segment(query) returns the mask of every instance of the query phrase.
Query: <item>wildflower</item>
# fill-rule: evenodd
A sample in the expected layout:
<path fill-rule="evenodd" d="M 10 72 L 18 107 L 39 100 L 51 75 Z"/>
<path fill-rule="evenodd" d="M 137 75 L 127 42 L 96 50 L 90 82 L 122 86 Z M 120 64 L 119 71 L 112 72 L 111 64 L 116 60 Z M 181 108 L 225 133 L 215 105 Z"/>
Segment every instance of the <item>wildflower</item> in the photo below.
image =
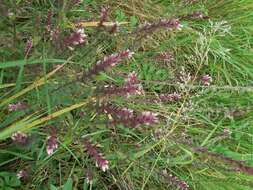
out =
<path fill-rule="evenodd" d="M 19 132 L 14 132 L 16 133 L 12 134 L 11 138 L 13 141 L 14 142 L 20 144 L 26 144 L 28 140 L 28 135 L 22 132 L 18 131 Z"/>
<path fill-rule="evenodd" d="M 188 190 L 190 189 L 189 186 L 186 181 L 184 181 L 175 176 L 171 175 L 173 174 L 168 174 L 166 170 L 163 170 L 162 172 L 162 176 L 171 184 L 177 187 L 178 189 L 183 190 Z"/>
<path fill-rule="evenodd" d="M 188 84 L 192 79 L 192 78 L 191 74 L 186 72 L 184 67 L 183 69 L 182 67 L 182 70 L 180 72 L 180 76 L 179 77 L 181 84 Z"/>
<path fill-rule="evenodd" d="M 157 114 L 155 113 L 153 113 L 149 111 L 145 111 L 143 112 L 136 118 L 139 124 L 151 125 L 157 123 L 158 123 L 158 121 Z"/>
<path fill-rule="evenodd" d="M 95 160 L 96 164 L 97 167 L 101 168 L 104 172 L 109 169 L 109 164 L 108 160 L 107 160 L 103 157 L 102 153 L 99 152 L 96 146 L 91 143 L 88 139 L 85 139 L 84 142 L 84 146 L 86 150 L 89 155 L 90 156 Z"/>
<path fill-rule="evenodd" d="M 129 127 L 136 127 L 143 124 L 146 125 L 151 125 L 157 123 L 158 123 L 158 121 L 157 114 L 147 111 L 137 114 L 132 110 L 128 108 L 123 108 L 110 104 L 106 104 L 108 105 L 103 105 L 100 109 L 105 113 L 111 115 L 114 120 L 114 123 L 121 123 Z"/>
<path fill-rule="evenodd" d="M 171 94 L 163 94 L 159 95 L 159 99 L 163 102 L 174 102 L 178 101 L 181 97 L 181 95 L 175 92 Z"/>
<path fill-rule="evenodd" d="M 157 57 L 156 55 L 156 59 L 157 61 L 168 62 L 172 62 L 174 59 L 174 57 L 172 53 L 170 52 L 162 52 L 164 53 L 160 53 Z"/>
<path fill-rule="evenodd" d="M 107 20 L 109 11 L 109 8 L 105 7 L 102 7 L 101 11 L 100 20 L 98 24 L 99 27 L 103 26 L 104 22 Z"/>
<path fill-rule="evenodd" d="M 92 184 L 93 179 L 93 175 L 91 170 L 87 170 L 86 175 L 86 181 L 88 184 Z"/>
<path fill-rule="evenodd" d="M 194 19 L 204 19 L 209 18 L 202 13 L 203 12 L 195 11 L 197 12 L 194 12 L 188 16 L 191 18 Z"/>
<path fill-rule="evenodd" d="M 101 92 L 103 92 L 103 94 L 112 95 L 120 95 L 128 97 L 133 94 L 141 94 L 142 92 L 142 86 L 140 85 L 133 85 L 118 87 L 114 85 L 107 85 L 106 87 L 105 85 Z"/>
<path fill-rule="evenodd" d="M 55 29 L 50 30 L 50 40 L 54 42 L 57 42 L 59 40 L 60 36 L 60 28 L 56 27 Z"/>
<path fill-rule="evenodd" d="M 241 160 L 235 160 L 226 156 L 222 155 L 218 153 L 213 153 L 215 152 L 208 151 L 208 149 L 201 147 L 199 147 L 194 149 L 197 152 L 204 153 L 213 158 L 222 160 L 227 163 L 235 167 L 237 172 L 241 172 L 245 173 L 249 175 L 253 175 L 253 167 L 245 165 L 245 161 Z"/>
<path fill-rule="evenodd" d="M 78 45 L 85 43 L 87 38 L 87 36 L 84 32 L 84 28 L 78 28 L 74 30 L 74 32 L 69 35 L 70 36 L 65 37 L 64 42 L 65 46 L 69 48 L 71 50 L 75 49 L 72 47 Z"/>
<path fill-rule="evenodd" d="M 20 170 L 16 175 L 18 179 L 27 179 L 28 177 L 28 172 L 24 170 Z"/>
<path fill-rule="evenodd" d="M 131 72 L 125 80 L 125 84 L 122 86 L 118 87 L 113 85 L 109 85 L 105 86 L 104 87 L 102 90 L 103 94 L 114 95 L 126 95 L 128 97 L 133 94 L 141 94 L 143 93 L 143 89 L 141 83 L 140 85 L 137 79 L 137 76 L 135 72 Z"/>
<path fill-rule="evenodd" d="M 133 117 L 133 112 L 135 112 L 131 109 L 127 108 L 121 108 L 117 106 L 111 105 L 105 105 L 101 107 L 101 109 L 104 113 L 111 114 L 112 114 L 115 119 L 120 119 L 127 120 Z"/>
<path fill-rule="evenodd" d="M 25 57 L 27 57 L 29 54 L 32 48 L 33 44 L 32 38 L 30 37 L 29 37 L 26 43 L 24 53 L 25 53 Z"/>
<path fill-rule="evenodd" d="M 58 144 L 56 135 L 52 135 L 47 138 L 46 149 L 48 155 L 52 155 L 57 148 L 58 148 Z"/>
<path fill-rule="evenodd" d="M 152 32 L 160 28 L 165 28 L 169 30 L 177 29 L 181 29 L 182 25 L 180 23 L 178 19 L 163 19 L 156 22 L 152 23 L 147 23 L 145 24 L 141 27 L 137 29 L 136 33 L 143 32 Z"/>
<path fill-rule="evenodd" d="M 201 77 L 201 81 L 203 85 L 208 86 L 209 86 L 212 81 L 212 77 L 208 75 L 205 75 Z"/>
<path fill-rule="evenodd" d="M 19 102 L 16 103 L 8 104 L 8 110 L 10 111 L 14 111 L 23 110 L 27 108 L 29 106 L 27 104 Z"/>
<path fill-rule="evenodd" d="M 119 23 L 118 22 L 114 22 L 114 23 L 109 31 L 110 34 L 113 34 L 117 32 L 119 27 Z"/>
<path fill-rule="evenodd" d="M 81 1 L 82 0 L 72 0 L 72 4 L 74 5 L 78 5 Z"/>
<path fill-rule="evenodd" d="M 46 23 L 46 31 L 49 33 L 53 32 L 52 31 L 52 21 L 53 11 L 50 9 L 47 14 Z"/>
<path fill-rule="evenodd" d="M 128 59 L 132 57 L 133 54 L 134 53 L 128 50 L 127 50 L 114 54 L 107 56 L 103 59 L 97 62 L 83 77 L 87 76 L 85 75 L 90 76 L 95 75 L 101 72 L 106 70 L 108 67 L 112 67 L 116 65 L 120 62 L 125 59 Z"/>

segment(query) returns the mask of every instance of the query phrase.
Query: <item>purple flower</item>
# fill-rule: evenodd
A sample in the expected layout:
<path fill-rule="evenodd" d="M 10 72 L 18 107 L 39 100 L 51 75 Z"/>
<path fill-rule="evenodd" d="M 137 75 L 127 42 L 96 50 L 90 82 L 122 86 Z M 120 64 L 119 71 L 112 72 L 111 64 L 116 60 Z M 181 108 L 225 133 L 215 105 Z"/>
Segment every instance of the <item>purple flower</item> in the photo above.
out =
<path fill-rule="evenodd" d="M 160 53 L 158 56 L 157 55 L 155 59 L 158 61 L 163 62 L 172 62 L 174 59 L 174 57 L 172 53 L 170 52 L 162 52 L 164 53 Z"/>
<path fill-rule="evenodd" d="M 133 113 L 134 111 L 132 109 L 126 108 L 121 108 L 117 106 L 111 105 L 105 105 L 101 107 L 101 109 L 104 113 L 108 114 L 112 114 L 113 117 L 118 120 L 118 119 L 121 120 L 126 120 L 130 119 L 134 116 Z"/>
<path fill-rule="evenodd" d="M 168 182 L 176 187 L 181 190 L 188 190 L 190 189 L 188 184 L 186 184 L 188 183 L 184 181 L 175 176 L 171 175 L 173 174 L 168 174 L 166 170 L 163 170 L 162 173 L 162 175 L 167 181 Z"/>
<path fill-rule="evenodd" d="M 109 169 L 109 164 L 108 160 L 107 160 L 103 157 L 102 153 L 99 152 L 96 146 L 91 143 L 88 139 L 85 139 L 84 142 L 84 146 L 86 150 L 90 157 L 91 157 L 95 160 L 96 164 L 97 167 L 101 168 L 104 172 Z"/>
<path fill-rule="evenodd" d="M 46 31 L 49 33 L 53 32 L 52 31 L 52 20 L 53 12 L 50 8 L 50 10 L 48 10 L 48 12 L 46 20 Z"/>
<path fill-rule="evenodd" d="M 84 29 L 82 28 L 78 28 L 74 30 L 74 32 L 69 35 L 70 36 L 65 37 L 64 42 L 65 46 L 67 47 L 71 50 L 75 49 L 72 47 L 78 45 L 85 43 L 87 38 L 87 36 L 84 32 Z"/>
<path fill-rule="evenodd" d="M 171 94 L 163 94 L 159 95 L 159 99 L 163 102 L 175 102 L 179 100 L 180 98 L 181 100 L 181 95 L 175 92 Z"/>
<path fill-rule="evenodd" d="M 88 184 L 92 184 L 93 178 L 93 174 L 91 170 L 87 170 L 86 175 L 86 181 Z"/>
<path fill-rule="evenodd" d="M 110 34 L 113 34 L 117 32 L 119 27 L 119 23 L 117 22 L 115 22 L 112 26 L 110 30 L 109 31 Z"/>
<path fill-rule="evenodd" d="M 191 18 L 194 19 L 205 19 L 209 17 L 207 16 L 205 16 L 202 12 L 196 11 L 197 12 L 194 12 L 188 16 Z"/>
<path fill-rule="evenodd" d="M 131 72 L 125 80 L 125 84 L 122 86 L 108 85 L 104 86 L 101 90 L 101 93 L 108 95 L 120 95 L 129 97 L 131 95 L 135 94 L 139 94 L 139 95 L 143 93 L 143 89 L 141 84 L 138 82 L 136 73 L 135 72 Z"/>
<path fill-rule="evenodd" d="M 99 27 L 103 26 L 104 22 L 106 21 L 108 17 L 109 9 L 108 7 L 102 7 L 101 11 L 100 20 L 98 24 Z"/>
<path fill-rule="evenodd" d="M 156 22 L 144 24 L 143 26 L 137 29 L 136 33 L 143 32 L 152 32 L 160 28 L 165 28 L 169 30 L 177 29 L 181 29 L 182 25 L 180 23 L 178 19 L 163 19 L 161 20 L 160 20 Z"/>
<path fill-rule="evenodd" d="M 27 57 L 29 54 L 33 46 L 33 42 L 31 37 L 29 37 L 26 43 L 24 53 L 25 53 L 25 57 Z"/>
<path fill-rule="evenodd" d="M 138 83 L 138 81 L 137 74 L 135 72 L 131 72 L 131 74 L 130 72 L 125 80 L 125 85 L 134 85 Z"/>
<path fill-rule="evenodd" d="M 104 57 L 104 58 L 96 63 L 84 76 L 89 76 L 96 75 L 101 72 L 106 70 L 108 67 L 112 67 L 116 65 L 120 62 L 124 60 L 124 59 L 128 59 L 132 57 L 133 53 L 128 50 L 126 50 L 121 52 L 113 54 L 109 56 Z"/>
<path fill-rule="evenodd" d="M 27 108 L 29 106 L 27 104 L 19 102 L 16 103 L 8 104 L 8 110 L 10 111 L 14 111 L 23 110 Z"/>
<path fill-rule="evenodd" d="M 212 81 L 212 77 L 208 75 L 205 75 L 201 77 L 201 81 L 203 85 L 208 86 L 209 86 Z"/>
<path fill-rule="evenodd" d="M 144 125 L 150 125 L 158 123 L 158 121 L 157 114 L 147 111 L 140 113 L 139 114 L 128 108 L 123 108 L 110 104 L 106 104 L 108 105 L 104 105 L 99 109 L 103 112 L 107 114 L 111 115 L 114 120 L 113 123 L 121 123 L 129 127 L 136 127 L 143 124 Z"/>
<path fill-rule="evenodd" d="M 47 138 L 46 146 L 46 150 L 48 155 L 52 155 L 54 152 L 58 147 L 58 141 L 56 135 L 52 135 Z"/>
<path fill-rule="evenodd" d="M 27 179 L 28 177 L 28 172 L 24 170 L 20 170 L 16 175 L 18 179 Z"/>
<path fill-rule="evenodd" d="M 18 131 L 19 132 L 14 132 L 16 133 L 12 134 L 11 138 L 13 141 L 14 142 L 19 144 L 23 144 L 23 145 L 27 143 L 28 139 L 28 135 L 22 132 Z"/>
<path fill-rule="evenodd" d="M 139 124 L 151 125 L 154 124 L 158 123 L 158 121 L 157 114 L 155 113 L 153 113 L 149 111 L 145 111 L 143 112 L 136 118 Z"/>

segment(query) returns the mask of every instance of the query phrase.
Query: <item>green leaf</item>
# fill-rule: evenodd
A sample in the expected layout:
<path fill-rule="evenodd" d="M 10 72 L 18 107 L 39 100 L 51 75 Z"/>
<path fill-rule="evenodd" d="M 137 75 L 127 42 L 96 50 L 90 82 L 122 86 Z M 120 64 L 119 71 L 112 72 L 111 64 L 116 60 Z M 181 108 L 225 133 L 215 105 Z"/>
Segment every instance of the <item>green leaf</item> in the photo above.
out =
<path fill-rule="evenodd" d="M 72 190 L 73 182 L 73 181 L 70 177 L 64 185 L 63 190 Z"/>
<path fill-rule="evenodd" d="M 66 62 L 66 60 L 58 59 L 46 59 L 42 60 L 38 59 L 36 60 L 18 60 L 5 62 L 1 62 L 0 65 L 0 69 L 8 68 L 13 67 L 22 66 L 20 65 L 38 64 L 43 62 L 43 61 L 47 63 L 53 63 L 62 64 Z"/>
<path fill-rule="evenodd" d="M 130 19 L 130 25 L 132 28 L 137 26 L 138 22 L 138 21 L 137 17 L 133 16 L 131 16 Z"/>
<path fill-rule="evenodd" d="M 50 184 L 50 190 L 58 190 L 58 188 L 52 184 Z"/>

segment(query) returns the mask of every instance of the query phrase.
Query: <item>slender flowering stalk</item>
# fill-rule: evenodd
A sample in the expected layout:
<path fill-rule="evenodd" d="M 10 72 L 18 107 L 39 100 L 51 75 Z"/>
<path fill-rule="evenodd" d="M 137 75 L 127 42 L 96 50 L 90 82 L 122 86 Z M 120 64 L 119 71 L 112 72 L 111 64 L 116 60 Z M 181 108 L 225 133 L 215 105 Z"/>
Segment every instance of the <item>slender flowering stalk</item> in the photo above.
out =
<path fill-rule="evenodd" d="M 168 62 L 168 63 L 173 61 L 174 59 L 174 57 L 172 53 L 170 52 L 164 52 L 160 53 L 157 57 L 156 55 L 155 60 L 159 61 L 160 62 Z"/>
<path fill-rule="evenodd" d="M 28 108 L 28 105 L 24 103 L 18 102 L 16 103 L 8 104 L 8 110 L 10 111 L 14 111 L 23 110 Z"/>
<path fill-rule="evenodd" d="M 29 55 L 33 46 L 33 41 L 31 37 L 29 37 L 26 43 L 24 53 L 26 58 L 28 55 Z"/>
<path fill-rule="evenodd" d="M 119 119 L 120 120 L 127 120 L 133 118 L 134 114 L 132 113 L 135 112 L 131 109 L 127 108 L 121 108 L 117 106 L 109 104 L 108 105 L 104 105 L 99 109 L 103 110 L 101 111 L 107 114 L 111 114 L 113 117 L 114 118 L 117 120 Z"/>
<path fill-rule="evenodd" d="M 198 11 L 194 12 L 188 16 L 191 18 L 194 19 L 206 19 L 210 17 L 204 15 L 202 12 Z"/>
<path fill-rule="evenodd" d="M 93 174 L 91 170 L 87 170 L 86 175 L 86 181 L 88 184 L 92 184 L 93 180 Z"/>
<path fill-rule="evenodd" d="M 167 102 L 175 102 L 181 99 L 181 95 L 175 92 L 171 94 L 163 94 L 159 95 L 159 98 L 161 101 L 166 103 Z"/>
<path fill-rule="evenodd" d="M 152 125 L 158 123 L 158 121 L 157 114 L 155 113 L 149 112 L 151 111 L 145 111 L 143 112 L 139 115 L 138 115 L 136 119 L 138 123 L 139 124 Z"/>
<path fill-rule="evenodd" d="M 162 172 L 162 176 L 166 179 L 165 180 L 174 186 L 181 190 L 190 190 L 189 186 L 186 181 L 184 181 L 175 176 L 171 175 L 173 174 L 168 174 L 166 170 L 163 170 Z"/>
<path fill-rule="evenodd" d="M 61 28 L 57 27 L 54 29 L 50 30 L 50 40 L 54 42 L 55 43 L 57 43 L 59 41 L 60 35 L 60 29 Z"/>
<path fill-rule="evenodd" d="M 142 113 L 137 113 L 134 111 L 128 108 L 123 108 L 110 104 L 106 104 L 108 105 L 103 105 L 100 109 L 101 111 L 105 113 L 111 115 L 114 120 L 113 122 L 114 124 L 119 123 L 121 123 L 129 127 L 136 127 L 140 125 L 152 125 L 158 123 L 158 121 L 157 114 L 148 111 L 140 112 Z"/>
<path fill-rule="evenodd" d="M 24 170 L 21 170 L 16 174 L 18 179 L 27 179 L 28 177 L 28 172 Z"/>
<path fill-rule="evenodd" d="M 84 29 L 82 28 L 78 28 L 74 30 L 74 32 L 69 35 L 70 36 L 65 37 L 64 41 L 64 45 L 70 49 L 71 50 L 75 49 L 72 47 L 78 45 L 85 43 L 87 39 L 87 35 L 84 33 Z"/>
<path fill-rule="evenodd" d="M 86 73 L 85 72 L 83 78 L 87 76 L 91 76 L 96 75 L 101 72 L 106 70 L 108 67 L 112 67 L 116 65 L 120 62 L 124 60 L 124 59 L 128 59 L 132 57 L 133 54 L 134 53 L 128 50 L 127 50 L 114 54 L 110 55 L 99 61 Z"/>
<path fill-rule="evenodd" d="M 197 147 L 199 148 L 195 148 L 194 151 L 200 153 L 205 153 L 209 156 L 214 158 L 217 159 L 217 158 L 222 160 L 234 166 L 235 167 L 237 172 L 241 172 L 245 173 L 249 175 L 253 175 L 253 167 L 245 165 L 245 161 L 239 160 L 235 160 L 233 159 L 220 154 L 208 151 L 207 149 L 202 147 Z"/>
<path fill-rule="evenodd" d="M 107 7 L 102 7 L 101 11 L 100 20 L 98 24 L 98 27 L 100 27 L 104 26 L 104 21 L 105 23 L 108 17 L 109 12 L 109 8 Z"/>
<path fill-rule="evenodd" d="M 50 10 L 48 10 L 46 21 L 46 27 L 45 25 L 46 29 L 46 32 L 51 33 L 52 31 L 52 20 L 53 12 L 50 8 Z"/>
<path fill-rule="evenodd" d="M 118 22 L 114 22 L 114 23 L 110 30 L 109 31 L 110 34 L 114 34 L 118 31 L 119 27 L 119 23 Z"/>
<path fill-rule="evenodd" d="M 153 23 L 149 23 L 145 24 L 136 30 L 136 33 L 145 32 L 152 32 L 160 28 L 165 28 L 169 30 L 177 29 L 181 29 L 182 25 L 180 23 L 178 19 L 163 19 Z"/>
<path fill-rule="evenodd" d="M 102 93 L 108 95 L 120 95 L 130 97 L 128 96 L 135 94 L 139 94 L 137 95 L 143 94 L 143 90 L 142 85 L 138 82 L 136 73 L 135 72 L 131 72 L 125 80 L 125 84 L 124 85 L 119 87 L 114 85 L 108 85 L 103 87 L 105 88 L 101 89 L 101 91 Z"/>
<path fill-rule="evenodd" d="M 209 86 L 212 81 L 212 77 L 208 75 L 205 75 L 201 77 L 201 81 L 203 85 L 208 86 Z"/>
<path fill-rule="evenodd" d="M 11 138 L 13 141 L 13 142 L 24 145 L 25 144 L 28 142 L 28 135 L 22 132 L 18 131 L 19 132 L 14 132 L 16 133 L 12 134 Z"/>
<path fill-rule="evenodd" d="M 96 164 L 97 167 L 101 168 L 104 172 L 109 169 L 109 164 L 108 160 L 105 159 L 101 152 L 100 153 L 96 146 L 91 143 L 90 140 L 86 139 L 85 139 L 83 143 L 84 143 L 84 146 L 86 150 L 90 157 L 91 157 L 95 160 Z"/>
<path fill-rule="evenodd" d="M 58 141 L 56 135 L 50 135 L 52 136 L 48 136 L 47 139 L 46 146 L 46 150 L 48 155 L 52 155 L 58 147 Z"/>

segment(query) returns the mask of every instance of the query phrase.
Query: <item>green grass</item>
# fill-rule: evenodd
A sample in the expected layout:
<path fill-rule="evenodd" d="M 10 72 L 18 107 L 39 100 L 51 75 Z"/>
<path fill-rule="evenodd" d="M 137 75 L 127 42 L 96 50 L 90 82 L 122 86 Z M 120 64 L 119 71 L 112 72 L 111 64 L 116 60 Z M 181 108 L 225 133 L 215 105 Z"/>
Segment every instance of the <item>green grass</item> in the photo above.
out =
<path fill-rule="evenodd" d="M 191 189 L 202 190 L 245 190 L 253 188 L 253 176 L 244 172 L 235 172 L 236 166 L 218 157 L 213 157 L 206 153 L 195 152 L 195 148 L 200 147 L 235 160 L 245 161 L 245 165 L 253 167 L 253 107 L 253 86 L 253 55 L 252 51 L 253 39 L 253 2 L 249 0 L 207 0 L 187 4 L 182 1 L 149 0 L 139 1 L 135 0 L 99 1 L 84 0 L 78 5 L 71 7 L 69 1 L 36 0 L 32 1 L 20 0 L 5 1 L 0 7 L 1 20 L 0 25 L 0 169 L 0 189 L 81 189 L 85 190 L 96 189 L 163 190 L 178 189 L 161 175 L 164 169 L 188 183 Z M 100 100 L 94 100 L 94 88 L 107 84 L 122 84 L 127 73 L 136 71 L 145 91 L 145 96 L 116 97 L 105 100 L 139 111 L 148 110 L 159 114 L 159 124 L 152 126 L 140 126 L 135 129 L 128 128 L 122 125 L 110 126 L 110 117 L 98 113 L 94 107 Z M 106 5 L 110 7 L 109 21 L 128 22 L 120 27 L 118 32 L 114 35 L 104 30 L 99 31 L 94 27 L 86 27 L 85 31 L 88 36 L 88 43 L 77 47 L 72 52 L 68 49 L 61 50 L 49 41 L 45 33 L 45 21 L 49 8 L 54 12 L 52 23 L 66 33 L 71 31 L 70 24 L 80 19 L 98 21 L 101 7 Z M 201 20 L 185 19 L 181 20 L 182 30 L 172 31 L 158 30 L 139 41 L 135 35 L 128 34 L 146 21 L 152 22 L 162 18 L 178 17 L 186 15 L 195 11 L 203 11 L 210 18 Z M 79 75 L 105 56 L 129 48 L 135 52 L 133 59 L 125 62 L 87 81 L 75 80 Z M 96 167 L 94 161 L 90 158 L 80 142 L 83 137 L 88 137 L 96 144 L 109 162 L 109 170 L 105 172 Z M 48 156 L 45 149 L 47 136 L 51 133 L 52 128 L 56 128 L 60 146 L 53 155 Z M 10 137 L 15 131 L 23 131 L 30 135 L 31 142 L 24 147 L 12 143 Z M 164 103 L 153 101 L 158 94 L 177 92 L 182 95 L 182 99 L 174 103 Z M 28 102 L 29 109 L 13 112 L 8 111 L 7 105 L 20 101 Z M 173 54 L 174 60 L 170 63 L 159 62 L 155 58 L 159 53 L 168 51 Z M 24 53 L 25 41 L 31 36 L 34 43 L 31 53 L 26 60 Z M 210 86 L 202 86 L 199 78 L 207 73 L 214 79 Z M 30 171 L 28 179 L 19 181 L 14 174 L 23 169 Z M 192 76 L 190 81 L 184 83 L 179 79 L 182 71 Z M 93 185 L 86 184 L 86 175 L 89 170 L 93 173 Z M 224 129 L 228 129 L 232 134 L 224 136 Z M 15 182 L 13 187 L 9 182 L 9 178 Z M 6 10 L 14 14 L 7 17 Z M 65 65 L 60 69 L 56 69 L 58 65 Z M 80 117 L 80 112 L 85 112 L 84 116 Z M 158 139 L 157 131 L 161 133 Z"/>

